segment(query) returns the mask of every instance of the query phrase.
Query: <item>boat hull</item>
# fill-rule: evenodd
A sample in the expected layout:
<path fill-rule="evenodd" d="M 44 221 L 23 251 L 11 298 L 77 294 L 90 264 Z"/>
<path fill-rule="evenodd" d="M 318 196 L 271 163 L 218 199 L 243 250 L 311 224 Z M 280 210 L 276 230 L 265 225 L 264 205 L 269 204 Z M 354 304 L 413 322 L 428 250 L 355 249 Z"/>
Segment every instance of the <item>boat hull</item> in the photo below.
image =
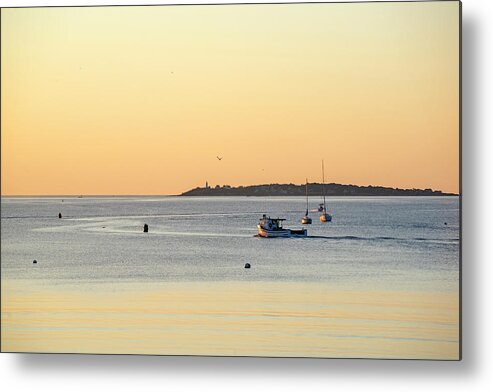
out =
<path fill-rule="evenodd" d="M 301 224 L 312 224 L 312 219 L 308 217 L 303 217 L 301 220 Z"/>
<path fill-rule="evenodd" d="M 258 234 L 259 236 L 265 238 L 280 238 L 303 237 L 307 237 L 307 229 L 297 230 L 284 229 L 278 230 L 269 230 L 264 228 L 257 224 Z"/>

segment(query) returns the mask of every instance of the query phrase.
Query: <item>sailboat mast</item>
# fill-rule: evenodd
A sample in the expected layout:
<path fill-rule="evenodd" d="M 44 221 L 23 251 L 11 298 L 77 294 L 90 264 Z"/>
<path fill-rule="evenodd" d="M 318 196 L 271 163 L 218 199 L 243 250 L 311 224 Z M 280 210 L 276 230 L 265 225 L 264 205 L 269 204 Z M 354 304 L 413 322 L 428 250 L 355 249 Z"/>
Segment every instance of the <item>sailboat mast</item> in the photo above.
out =
<path fill-rule="evenodd" d="M 308 187 L 307 189 L 308 185 L 307 178 L 306 179 L 306 209 L 308 212 Z"/>
<path fill-rule="evenodd" d="M 322 185 L 323 189 L 323 200 L 324 212 L 325 210 L 326 205 L 325 194 L 325 187 L 324 170 L 324 162 L 322 159 L 322 173 L 323 181 Z"/>

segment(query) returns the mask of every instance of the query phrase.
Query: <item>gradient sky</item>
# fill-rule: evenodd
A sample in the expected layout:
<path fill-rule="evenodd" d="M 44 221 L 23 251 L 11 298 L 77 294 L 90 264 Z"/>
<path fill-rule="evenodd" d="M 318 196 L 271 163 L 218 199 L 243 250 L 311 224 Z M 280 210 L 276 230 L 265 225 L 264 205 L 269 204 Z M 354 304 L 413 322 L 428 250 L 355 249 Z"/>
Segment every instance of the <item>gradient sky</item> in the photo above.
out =
<path fill-rule="evenodd" d="M 430 2 L 422 3 L 298 4 L 286 5 L 125 7 L 1 9 L 2 74 L 1 163 L 1 195 L 116 194 L 176 194 L 205 183 L 237 185 L 268 183 L 303 183 L 306 176 L 311 181 L 321 181 L 321 159 L 325 160 L 326 182 L 459 191 L 459 2 Z"/>

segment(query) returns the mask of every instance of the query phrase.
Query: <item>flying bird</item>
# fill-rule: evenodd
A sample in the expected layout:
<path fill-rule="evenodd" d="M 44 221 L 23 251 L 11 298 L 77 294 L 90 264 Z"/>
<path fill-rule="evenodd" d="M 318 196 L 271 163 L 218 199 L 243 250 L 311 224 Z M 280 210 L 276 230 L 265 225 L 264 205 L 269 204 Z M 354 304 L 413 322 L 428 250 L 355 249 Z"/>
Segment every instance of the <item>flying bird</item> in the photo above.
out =
<path fill-rule="evenodd" d="M 220 161 L 224 158 L 222 157 L 216 156 L 216 158 Z"/>

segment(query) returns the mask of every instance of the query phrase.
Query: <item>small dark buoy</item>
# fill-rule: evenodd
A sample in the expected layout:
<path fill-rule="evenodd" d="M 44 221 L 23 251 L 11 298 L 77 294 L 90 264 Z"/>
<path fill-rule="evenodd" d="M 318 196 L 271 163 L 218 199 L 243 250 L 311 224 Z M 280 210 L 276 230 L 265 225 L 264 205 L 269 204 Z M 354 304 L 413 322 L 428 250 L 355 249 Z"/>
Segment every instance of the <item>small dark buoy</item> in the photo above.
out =
<path fill-rule="evenodd" d="M 244 267 L 244 268 L 248 269 L 252 266 L 248 263 L 246 263 Z"/>
<path fill-rule="evenodd" d="M 144 225 L 143 231 L 146 233 L 148 232 L 148 226 L 149 225 L 145 224 Z"/>
<path fill-rule="evenodd" d="M 60 212 L 58 215 L 59 220 L 60 219 L 62 218 L 62 214 Z"/>
<path fill-rule="evenodd" d="M 447 225 L 447 222 L 444 222 L 444 225 Z"/>
<path fill-rule="evenodd" d="M 37 260 L 33 260 L 33 264 L 37 264 Z"/>

